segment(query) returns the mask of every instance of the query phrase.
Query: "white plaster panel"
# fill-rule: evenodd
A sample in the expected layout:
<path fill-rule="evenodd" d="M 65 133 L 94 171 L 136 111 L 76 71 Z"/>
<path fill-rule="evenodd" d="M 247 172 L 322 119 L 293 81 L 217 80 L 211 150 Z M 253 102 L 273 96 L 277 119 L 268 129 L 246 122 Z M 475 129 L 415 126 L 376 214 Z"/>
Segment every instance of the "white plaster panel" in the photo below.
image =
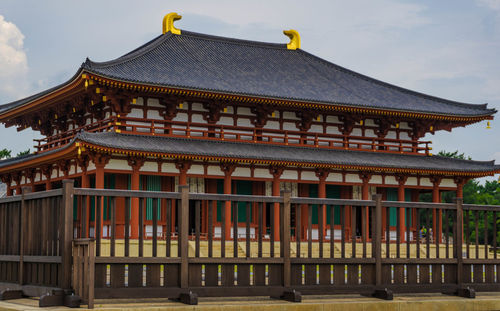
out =
<path fill-rule="evenodd" d="M 105 168 L 107 169 L 120 170 L 131 170 L 131 168 L 126 160 L 115 159 L 111 159 Z"/>
<path fill-rule="evenodd" d="M 294 180 L 298 180 L 298 172 L 294 170 L 284 170 L 282 175 L 281 178 L 282 179 Z"/>
<path fill-rule="evenodd" d="M 454 183 L 453 179 L 442 179 L 441 184 L 440 182 L 440 187 L 451 187 L 455 188 L 456 186 L 455 181 Z"/>
<path fill-rule="evenodd" d="M 141 167 L 140 171 L 147 172 L 158 172 L 158 164 L 155 162 L 150 161 L 146 161 L 142 167 Z"/>
<path fill-rule="evenodd" d="M 417 186 L 418 184 L 417 178 L 415 177 L 408 177 L 406 182 L 405 185 L 410 186 Z"/>
<path fill-rule="evenodd" d="M 339 121 L 338 116 L 334 116 L 328 115 L 326 119 L 327 122 L 330 123 L 338 123 Z"/>
<path fill-rule="evenodd" d="M 400 139 L 406 140 L 410 140 L 411 139 L 407 132 L 400 132 Z"/>
<path fill-rule="evenodd" d="M 258 168 L 257 167 L 254 171 L 254 177 L 259 178 L 273 178 L 273 177 L 270 173 L 268 169 Z"/>
<path fill-rule="evenodd" d="M 96 169 L 95 164 L 91 161 L 90 161 L 88 166 L 87 171 L 95 170 Z"/>
<path fill-rule="evenodd" d="M 396 139 L 396 132 L 394 131 L 389 131 L 386 136 L 385 138 L 392 139 Z"/>
<path fill-rule="evenodd" d="M 26 180 L 25 176 L 22 176 L 20 182 L 22 184 L 26 184 Z"/>
<path fill-rule="evenodd" d="M 357 183 L 361 183 L 362 181 L 357 174 L 346 174 L 346 182 Z"/>
<path fill-rule="evenodd" d="M 428 186 L 432 187 L 433 185 L 429 178 L 420 178 L 420 185 L 423 186 Z"/>
<path fill-rule="evenodd" d="M 163 118 L 160 114 L 158 110 L 148 110 L 147 113 L 147 117 L 148 119 L 163 120 Z"/>
<path fill-rule="evenodd" d="M 365 132 L 365 137 L 377 137 L 377 136 L 374 131 L 373 129 L 366 129 Z"/>
<path fill-rule="evenodd" d="M 238 115 L 254 116 L 252 115 L 255 115 L 251 113 L 251 109 L 248 107 L 238 107 Z"/>
<path fill-rule="evenodd" d="M 217 124 L 226 125 L 233 125 L 234 123 L 233 118 L 227 117 L 221 117 L 219 121 L 218 120 Z"/>
<path fill-rule="evenodd" d="M 327 133 L 329 134 L 333 134 L 338 135 L 342 133 L 339 131 L 337 126 L 327 126 Z"/>
<path fill-rule="evenodd" d="M 352 136 L 362 136 L 362 132 L 360 128 L 354 128 L 351 133 Z"/>
<path fill-rule="evenodd" d="M 76 173 L 78 174 L 82 172 L 82 170 L 80 166 L 78 164 L 76 167 Z"/>
<path fill-rule="evenodd" d="M 188 114 L 183 112 L 179 112 L 173 120 L 175 121 L 182 122 L 187 122 L 188 118 Z"/>
<path fill-rule="evenodd" d="M 318 181 L 318 177 L 315 174 L 315 172 L 309 171 L 303 171 L 301 174 L 301 180 L 305 180 Z"/>
<path fill-rule="evenodd" d="M 326 179 L 327 182 L 342 182 L 342 174 L 338 173 L 330 173 Z"/>
<path fill-rule="evenodd" d="M 277 121 L 268 121 L 265 126 L 264 128 L 267 129 L 279 129 L 279 122 Z"/>
<path fill-rule="evenodd" d="M 37 173 L 35 176 L 35 182 L 38 182 L 42 180 L 41 177 L 42 174 Z"/>
<path fill-rule="evenodd" d="M 251 169 L 246 167 L 236 167 L 232 175 L 232 176 L 237 177 L 250 177 L 251 175 Z"/>
<path fill-rule="evenodd" d="M 323 131 L 323 127 L 320 125 L 312 125 L 309 131 L 309 132 L 322 133 Z"/>
<path fill-rule="evenodd" d="M 374 184 L 382 184 L 382 176 L 378 175 L 373 175 L 370 180 L 369 183 Z"/>
<path fill-rule="evenodd" d="M 283 125 L 283 130 L 293 131 L 297 131 L 297 128 L 295 123 L 289 122 L 284 122 Z"/>
<path fill-rule="evenodd" d="M 385 184 L 390 185 L 397 185 L 399 184 L 394 176 L 385 176 Z"/>
<path fill-rule="evenodd" d="M 242 118 L 238 118 L 237 120 L 237 124 L 238 126 L 251 127 L 253 126 L 250 120 L 251 119 Z"/>
<path fill-rule="evenodd" d="M 161 166 L 162 172 L 169 173 L 179 173 L 179 170 L 176 168 L 174 163 L 162 163 L 162 168 Z"/>
<path fill-rule="evenodd" d="M 142 105 L 140 106 L 144 105 L 144 98 L 142 97 L 138 97 L 136 100 L 136 104 L 134 105 Z"/>
<path fill-rule="evenodd" d="M 147 102 L 147 106 L 150 107 L 158 107 L 162 108 L 164 107 L 160 104 L 158 99 L 154 98 L 149 98 Z"/>
<path fill-rule="evenodd" d="M 141 109 L 133 108 L 129 114 L 128 113 L 127 117 L 136 118 L 143 118 L 143 110 Z"/>
<path fill-rule="evenodd" d="M 376 125 L 373 119 L 365 119 L 364 122 L 365 126 L 376 126 Z"/>
<path fill-rule="evenodd" d="M 218 176 L 224 176 L 224 174 L 220 168 L 219 166 L 208 166 L 207 171 L 207 175 Z"/>
<path fill-rule="evenodd" d="M 203 111 L 201 112 L 207 111 L 203 106 L 203 104 L 199 103 L 193 103 L 191 107 L 192 110 L 195 111 Z"/>
<path fill-rule="evenodd" d="M 54 169 L 52 170 L 51 179 L 57 178 L 58 176 L 58 169 Z"/>
<path fill-rule="evenodd" d="M 192 114 L 191 119 L 192 117 L 191 121 L 195 123 L 205 123 L 205 120 L 204 120 L 202 115 L 200 114 Z"/>
<path fill-rule="evenodd" d="M 204 174 L 204 169 L 203 165 L 191 165 L 190 169 L 188 170 L 187 174 L 191 174 L 202 175 Z"/>
<path fill-rule="evenodd" d="M 411 128 L 408 124 L 407 122 L 400 122 L 400 129 L 411 129 Z"/>
<path fill-rule="evenodd" d="M 284 119 L 297 120 L 301 120 L 296 116 L 295 112 L 285 111 L 283 113 L 283 117 Z"/>

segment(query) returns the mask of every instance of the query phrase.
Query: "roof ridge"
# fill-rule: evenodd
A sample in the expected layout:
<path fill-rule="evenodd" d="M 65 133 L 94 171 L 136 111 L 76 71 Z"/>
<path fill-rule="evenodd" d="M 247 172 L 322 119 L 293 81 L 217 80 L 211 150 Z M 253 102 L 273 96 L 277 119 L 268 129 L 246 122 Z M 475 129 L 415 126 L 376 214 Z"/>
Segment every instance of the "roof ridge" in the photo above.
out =
<path fill-rule="evenodd" d="M 182 30 L 180 37 L 187 36 L 192 37 L 203 40 L 212 41 L 217 41 L 232 44 L 242 45 L 249 46 L 265 48 L 270 48 L 277 49 L 288 50 L 286 44 L 287 43 L 278 43 L 258 41 L 227 37 L 214 35 L 206 34 L 195 32 Z"/>
<path fill-rule="evenodd" d="M 374 78 L 370 77 L 366 75 L 336 64 L 317 56 L 302 49 L 297 49 L 303 53 L 307 56 L 317 60 L 348 74 L 355 76 L 369 82 L 371 82 L 387 87 L 394 89 L 401 92 L 431 100 L 443 102 L 443 103 L 467 108 L 471 107 L 475 107 L 479 110 L 481 108 L 486 109 L 488 104 L 479 104 L 463 103 L 435 96 L 412 90 Z M 497 111 L 494 108 L 489 109 L 490 112 Z"/>

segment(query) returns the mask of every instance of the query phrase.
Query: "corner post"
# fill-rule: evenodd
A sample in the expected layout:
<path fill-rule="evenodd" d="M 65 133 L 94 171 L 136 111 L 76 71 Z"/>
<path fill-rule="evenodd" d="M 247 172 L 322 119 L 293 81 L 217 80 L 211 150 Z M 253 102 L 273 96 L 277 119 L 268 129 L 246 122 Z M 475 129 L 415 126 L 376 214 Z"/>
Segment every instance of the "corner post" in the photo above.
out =
<path fill-rule="evenodd" d="M 179 231 L 179 250 L 181 259 L 180 278 L 180 284 L 182 289 L 188 289 L 188 249 L 189 219 L 189 186 L 185 185 L 178 187 L 181 195 L 180 207 L 178 211 Z"/>
<path fill-rule="evenodd" d="M 71 289 L 72 263 L 72 251 L 73 229 L 73 204 L 74 182 L 73 180 L 63 180 L 62 209 L 62 213 L 61 236 L 62 236 L 61 243 L 62 272 L 60 282 L 60 287 L 64 289 Z"/>

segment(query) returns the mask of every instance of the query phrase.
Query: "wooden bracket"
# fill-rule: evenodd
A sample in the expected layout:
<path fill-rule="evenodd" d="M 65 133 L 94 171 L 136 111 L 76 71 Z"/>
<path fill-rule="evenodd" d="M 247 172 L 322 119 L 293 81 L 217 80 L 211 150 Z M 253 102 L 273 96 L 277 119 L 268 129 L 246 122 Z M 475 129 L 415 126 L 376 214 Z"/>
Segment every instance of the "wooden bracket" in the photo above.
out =
<path fill-rule="evenodd" d="M 72 308 L 76 308 L 80 307 L 81 299 L 78 295 L 74 295 L 71 290 L 52 290 L 51 292 L 41 296 L 39 302 L 39 307 L 65 306 Z"/>
<path fill-rule="evenodd" d="M 302 300 L 302 296 L 300 292 L 295 290 L 296 289 L 292 289 L 284 292 L 283 293 L 280 298 L 280 299 L 291 302 L 301 302 Z"/>
<path fill-rule="evenodd" d="M 197 294 L 192 292 L 193 291 L 190 291 L 186 293 L 181 293 L 179 297 L 179 301 L 182 303 L 189 305 L 197 305 L 198 303 L 198 296 Z"/>
<path fill-rule="evenodd" d="M 466 287 L 462 287 L 458 288 L 457 292 L 457 296 L 467 298 L 475 298 L 475 290 L 472 288 L 468 286 Z"/>
<path fill-rule="evenodd" d="M 0 291 L 0 301 L 2 300 L 6 300 L 19 299 L 23 297 L 23 293 L 22 290 L 16 290 L 7 289 Z"/>
<path fill-rule="evenodd" d="M 372 295 L 373 297 L 385 300 L 393 300 L 393 291 L 389 289 L 385 288 L 381 289 L 375 289 L 374 293 Z"/>

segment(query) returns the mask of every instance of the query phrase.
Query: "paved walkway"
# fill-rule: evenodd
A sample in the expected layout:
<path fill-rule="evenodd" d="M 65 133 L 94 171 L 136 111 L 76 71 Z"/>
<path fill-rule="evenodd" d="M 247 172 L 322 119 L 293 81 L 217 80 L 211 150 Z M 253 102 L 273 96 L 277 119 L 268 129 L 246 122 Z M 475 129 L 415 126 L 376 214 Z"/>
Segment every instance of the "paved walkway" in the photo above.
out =
<path fill-rule="evenodd" d="M 164 299 L 132 300 L 127 301 L 123 300 L 96 300 L 95 310 L 113 311 L 118 310 L 167 310 L 182 311 L 186 310 L 215 311 L 243 310 L 274 311 L 298 311 L 302 310 L 325 311 L 375 310 L 392 311 L 414 310 L 437 311 L 461 311 L 500 310 L 500 293 L 479 293 L 475 299 L 469 299 L 437 294 L 396 296 L 393 301 L 387 301 L 355 295 L 329 296 L 303 296 L 303 303 L 292 303 L 263 297 L 222 299 L 218 298 L 200 298 L 198 306 L 189 306 Z M 37 298 L 26 298 L 12 301 L 0 301 L 0 311 L 15 310 L 39 310 Z M 41 310 L 68 310 L 68 308 L 58 307 L 56 308 L 44 308 Z"/>

